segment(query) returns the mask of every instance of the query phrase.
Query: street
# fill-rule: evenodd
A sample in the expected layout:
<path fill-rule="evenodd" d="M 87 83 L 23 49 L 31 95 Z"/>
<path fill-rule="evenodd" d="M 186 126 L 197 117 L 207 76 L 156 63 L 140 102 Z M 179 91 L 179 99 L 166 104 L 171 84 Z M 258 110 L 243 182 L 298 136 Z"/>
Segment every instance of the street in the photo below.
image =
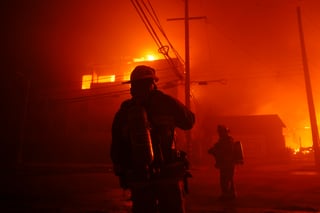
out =
<path fill-rule="evenodd" d="M 220 192 L 218 171 L 212 166 L 191 168 L 193 177 L 189 179 L 189 186 L 190 192 L 187 196 L 187 212 L 280 212 L 320 212 L 320 206 L 320 173 L 315 167 L 313 162 L 292 162 L 287 163 L 268 165 L 242 165 L 236 168 L 235 180 L 238 197 L 233 201 L 219 201 L 218 197 Z M 56 166 L 55 168 L 43 166 L 24 170 L 14 176 L 10 175 L 5 176 L 5 180 L 1 182 L 1 188 L 5 190 L 1 197 L 1 212 L 71 212 L 75 213 L 86 212 L 130 212 L 130 206 L 129 195 L 119 188 L 118 181 L 108 166 L 102 165 L 94 167 L 88 165 L 81 167 L 62 167 Z"/>

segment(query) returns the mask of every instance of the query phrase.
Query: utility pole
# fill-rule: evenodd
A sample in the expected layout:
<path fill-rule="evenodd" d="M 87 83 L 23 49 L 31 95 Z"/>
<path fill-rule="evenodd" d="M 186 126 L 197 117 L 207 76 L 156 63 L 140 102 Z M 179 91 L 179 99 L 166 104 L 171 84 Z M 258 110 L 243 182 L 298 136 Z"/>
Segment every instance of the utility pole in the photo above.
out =
<path fill-rule="evenodd" d="M 192 108 L 191 107 L 190 104 L 190 65 L 189 36 L 189 20 L 194 19 L 202 19 L 206 18 L 205 16 L 195 17 L 189 17 L 189 4 L 188 0 L 185 0 L 185 14 L 184 18 L 175 18 L 167 19 L 167 21 L 169 21 L 184 20 L 185 28 L 185 80 L 185 104 L 188 109 Z M 186 135 L 187 153 L 188 151 L 190 157 L 192 152 L 191 139 L 191 131 L 189 130 L 187 132 L 186 130 Z"/>
<path fill-rule="evenodd" d="M 190 103 L 190 63 L 189 44 L 189 7 L 188 0 L 185 0 L 185 21 L 184 19 L 185 27 L 185 103 L 187 108 L 189 109 L 191 108 Z M 187 131 L 186 132 L 186 136 L 187 152 L 190 154 L 188 155 L 192 155 L 191 136 L 191 131 L 189 130 Z"/>
<path fill-rule="evenodd" d="M 304 37 L 301 18 L 301 14 L 300 7 L 297 7 L 297 13 L 299 29 L 301 47 L 303 64 L 304 72 L 305 85 L 308 104 L 309 114 L 312 133 L 313 145 L 315 161 L 316 166 L 320 166 L 320 158 L 319 153 L 320 155 L 319 144 L 319 134 L 317 124 L 316 114 L 314 104 L 311 84 L 310 75 L 308 67 L 306 50 L 304 41 Z"/>

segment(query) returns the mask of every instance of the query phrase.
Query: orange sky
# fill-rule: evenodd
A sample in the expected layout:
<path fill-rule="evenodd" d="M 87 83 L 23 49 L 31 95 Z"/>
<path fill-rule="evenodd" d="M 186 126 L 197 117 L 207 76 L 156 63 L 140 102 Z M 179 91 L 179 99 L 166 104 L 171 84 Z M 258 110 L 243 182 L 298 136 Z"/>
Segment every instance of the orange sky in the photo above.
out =
<path fill-rule="evenodd" d="M 214 83 L 207 86 L 191 86 L 197 111 L 210 110 L 218 114 L 279 114 L 289 129 L 303 129 L 304 125 L 309 125 L 298 30 L 296 8 L 299 3 L 301 6 L 305 39 L 317 113 L 320 114 L 320 88 L 318 84 L 320 76 L 320 41 L 320 1 L 316 0 L 247 0 L 243 1 L 233 0 L 189 0 L 190 8 L 190 16 L 206 16 L 206 19 L 190 21 L 190 44 L 191 80 L 211 80 L 223 78 L 227 80 L 227 85 Z M 7 9 L 8 31 L 7 53 L 22 62 L 31 76 L 40 76 L 41 81 L 46 78 L 59 80 L 80 81 L 79 74 L 86 74 L 89 64 L 114 64 L 134 58 L 142 57 L 146 51 L 157 52 L 157 47 L 141 21 L 129 0 L 107 0 L 39 1 L 12 3 Z M 184 58 L 184 28 L 183 21 L 167 21 L 168 18 L 184 17 L 184 0 L 152 0 L 152 4 L 168 37 L 180 55 Z M 308 138 L 303 141 L 306 146 L 311 144 Z"/>

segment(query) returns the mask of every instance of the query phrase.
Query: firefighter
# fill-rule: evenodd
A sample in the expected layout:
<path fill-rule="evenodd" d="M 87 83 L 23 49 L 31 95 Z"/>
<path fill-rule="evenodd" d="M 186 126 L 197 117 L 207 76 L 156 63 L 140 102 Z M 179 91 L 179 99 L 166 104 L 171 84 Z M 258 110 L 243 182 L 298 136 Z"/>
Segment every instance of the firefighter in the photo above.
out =
<path fill-rule="evenodd" d="M 140 65 L 135 67 L 130 76 L 130 81 L 126 82 L 131 84 L 130 92 L 131 98 L 123 102 L 115 115 L 112 126 L 112 135 L 111 154 L 115 175 L 119 176 L 120 186 L 131 191 L 132 209 L 133 213 L 153 212 L 180 213 L 185 212 L 184 197 L 185 196 L 184 185 L 185 178 L 189 176 L 186 153 L 175 149 L 175 127 L 179 128 L 183 130 L 190 130 L 193 126 L 195 122 L 195 114 L 179 101 L 157 89 L 156 83 L 158 80 L 154 68 L 144 65 Z"/>
<path fill-rule="evenodd" d="M 234 177 L 235 165 L 239 162 L 235 160 L 235 143 L 233 138 L 229 134 L 229 130 L 226 126 L 222 125 L 218 125 L 217 130 L 219 137 L 218 141 L 208 150 L 208 153 L 214 156 L 215 160 L 215 168 L 219 169 L 220 175 L 220 182 L 221 194 L 219 198 L 223 200 L 235 199 L 236 195 L 234 183 Z"/>

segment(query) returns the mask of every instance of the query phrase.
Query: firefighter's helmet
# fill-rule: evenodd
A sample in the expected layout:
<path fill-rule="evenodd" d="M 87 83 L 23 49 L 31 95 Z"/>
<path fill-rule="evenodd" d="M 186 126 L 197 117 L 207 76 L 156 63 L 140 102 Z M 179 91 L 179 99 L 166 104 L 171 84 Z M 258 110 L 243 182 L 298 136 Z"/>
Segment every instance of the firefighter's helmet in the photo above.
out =
<path fill-rule="evenodd" d="M 155 69 L 151 67 L 144 65 L 139 65 L 134 68 L 134 69 L 131 73 L 130 77 L 130 81 L 124 82 L 125 83 L 130 83 L 134 81 L 145 79 L 153 79 L 156 83 L 159 80 L 155 73 Z"/>
<path fill-rule="evenodd" d="M 226 126 L 222 125 L 218 125 L 217 128 L 218 133 L 229 133 L 229 130 Z"/>

